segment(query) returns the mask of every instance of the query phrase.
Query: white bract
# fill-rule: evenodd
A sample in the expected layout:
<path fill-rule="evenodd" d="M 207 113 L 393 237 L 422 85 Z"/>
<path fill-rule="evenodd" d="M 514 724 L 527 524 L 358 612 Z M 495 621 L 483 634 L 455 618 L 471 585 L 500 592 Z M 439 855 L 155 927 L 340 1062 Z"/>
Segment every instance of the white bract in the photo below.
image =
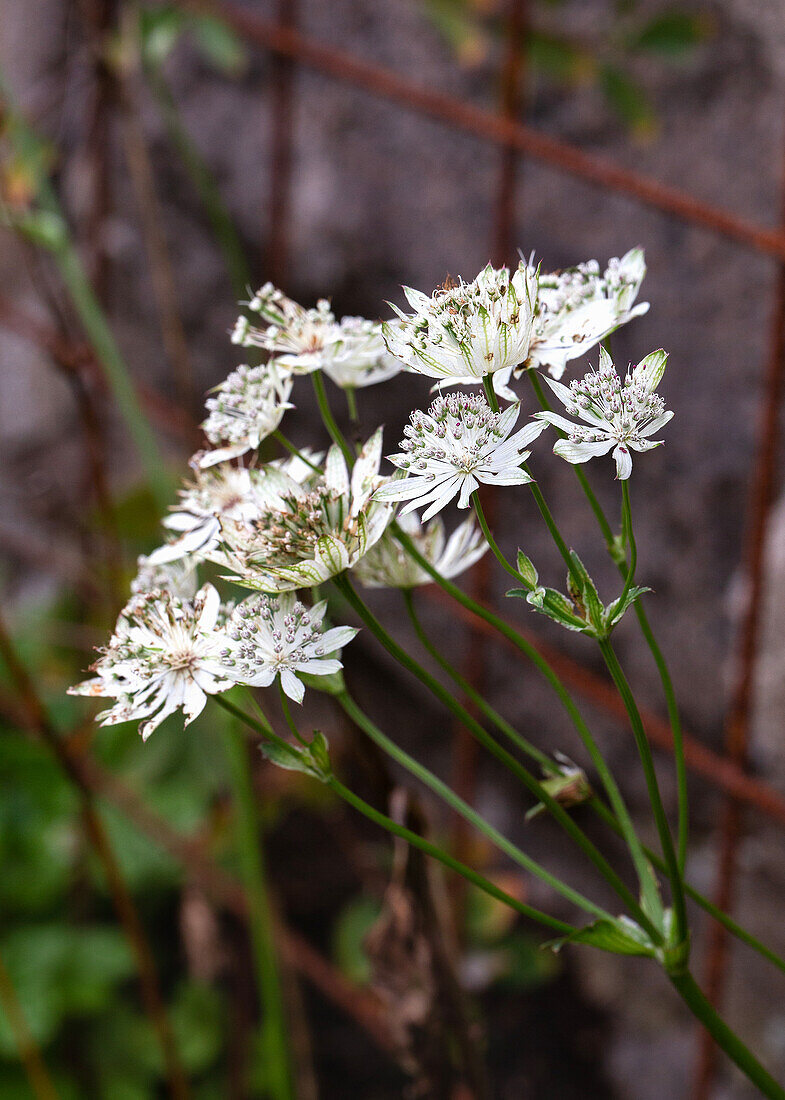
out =
<path fill-rule="evenodd" d="M 453 393 L 435 400 L 428 412 L 414 411 L 405 430 L 400 453 L 388 457 L 393 464 L 406 473 L 406 478 L 394 480 L 377 490 L 375 499 L 385 501 L 408 501 L 401 514 L 429 505 L 421 518 L 425 521 L 441 510 L 458 494 L 458 507 L 468 507 L 471 495 L 481 483 L 492 485 L 525 484 L 533 479 L 520 468 L 531 453 L 525 448 L 545 429 L 543 424 L 533 421 L 512 435 L 521 407 L 516 403 L 500 413 L 493 413 L 483 396 Z"/>
<path fill-rule="evenodd" d="M 273 597 L 265 595 L 252 597 L 235 608 L 227 623 L 225 644 L 220 656 L 222 669 L 227 677 L 239 683 L 255 687 L 269 687 L 279 675 L 281 687 L 288 697 L 299 703 L 303 700 L 305 688 L 297 673 L 321 676 L 337 673 L 343 666 L 334 655 L 352 640 L 358 632 L 356 628 L 338 627 L 323 631 L 322 624 L 327 605 L 325 600 L 307 609 L 291 591 Z"/>
<path fill-rule="evenodd" d="M 271 464 L 261 468 L 249 469 L 224 463 L 204 469 L 196 467 L 194 480 L 180 492 L 180 502 L 162 522 L 169 529 L 179 533 L 178 537 L 153 552 L 147 559 L 147 565 L 158 566 L 186 557 L 208 558 L 217 550 L 222 523 L 230 520 L 247 526 L 263 512 L 281 501 L 283 493 L 291 489 L 292 479 L 287 473 Z"/>
<path fill-rule="evenodd" d="M 140 556 L 137 560 L 137 574 L 131 583 L 131 592 L 135 595 L 143 595 L 154 590 L 166 591 L 183 600 L 192 600 L 197 590 L 197 558 L 183 558 L 159 564 L 151 563 L 150 557 Z"/>
<path fill-rule="evenodd" d="M 404 363 L 410 370 L 455 384 L 481 383 L 483 377 L 524 362 L 528 356 L 537 291 L 537 274 L 521 262 L 511 277 L 508 268 L 495 269 L 490 264 L 470 283 L 448 281 L 429 296 L 408 287 L 402 288 L 414 312 L 408 315 L 392 305 L 399 319 L 382 326 L 389 351 Z"/>
<path fill-rule="evenodd" d="M 293 383 L 287 372 L 280 369 L 274 360 L 262 366 L 250 367 L 244 364 L 232 372 L 207 400 L 206 404 L 209 414 L 202 426 L 209 441 L 216 446 L 193 457 L 196 465 L 207 467 L 244 454 L 259 447 L 260 443 L 277 429 L 286 410 L 293 407 L 288 401 Z"/>
<path fill-rule="evenodd" d="M 315 309 L 306 309 L 269 283 L 262 287 L 248 304 L 249 311 L 257 314 L 267 324 L 263 327 L 254 325 L 243 315 L 237 320 L 232 339 L 237 345 L 261 347 L 274 356 L 278 368 L 298 376 L 323 369 L 334 383 L 342 387 L 363 387 L 384 381 L 400 371 L 401 367 L 386 350 L 380 324 L 360 317 L 348 316 L 338 321 L 326 299 L 320 299 Z"/>
<path fill-rule="evenodd" d="M 381 324 L 363 318 L 347 316 L 342 319 L 337 327 L 336 341 L 325 348 L 323 367 L 324 371 L 334 384 L 342 388 L 362 388 L 386 381 L 402 371 L 402 364 L 388 352 L 382 333 Z"/>
<path fill-rule="evenodd" d="M 392 515 L 390 506 L 375 501 L 372 494 L 382 481 L 378 473 L 381 454 L 381 432 L 381 428 L 366 443 L 356 461 L 350 476 L 344 457 L 336 445 L 327 454 L 324 473 L 308 486 L 293 485 L 279 504 L 263 512 L 251 526 L 231 521 L 222 524 L 222 561 L 234 574 L 226 578 L 265 592 L 278 592 L 317 585 L 353 566 L 380 538 Z"/>
<path fill-rule="evenodd" d="M 473 516 L 462 522 L 445 543 L 444 523 L 439 515 L 424 528 L 415 514 L 411 513 L 400 518 L 400 526 L 413 542 L 420 554 L 445 578 L 454 577 L 468 569 L 485 554 L 489 547 L 475 521 Z M 387 530 L 377 544 L 356 565 L 354 573 L 364 586 L 370 588 L 386 587 L 408 589 L 434 582 L 432 576 L 412 558 L 395 538 L 391 531 Z"/>
<path fill-rule="evenodd" d="M 584 423 L 578 424 L 552 412 L 536 413 L 538 419 L 552 424 L 568 434 L 554 445 L 554 452 L 575 465 L 608 453 L 612 448 L 619 479 L 628 479 L 632 469 L 631 451 L 647 451 L 661 444 L 661 440 L 654 441 L 649 438 L 671 420 L 673 413 L 665 410 L 664 402 L 655 392 L 665 370 L 668 356 L 663 350 L 654 351 L 628 372 L 622 382 L 608 353 L 601 348 L 599 369 L 589 372 L 579 381 L 572 381 L 569 387 L 546 378 L 551 388 L 570 414 Z"/>
<path fill-rule="evenodd" d="M 649 303 L 635 303 L 646 269 L 643 249 L 637 248 L 629 251 L 621 258 L 611 258 L 604 273 L 595 259 L 555 273 L 538 272 L 537 300 L 528 359 L 516 365 L 516 377 L 526 368 L 546 368 L 553 378 L 560 379 L 568 362 L 585 354 L 620 326 L 649 310 Z M 515 399 L 514 393 L 507 388 L 513 372 L 511 367 L 494 379 L 496 391 L 510 401 Z"/>
<path fill-rule="evenodd" d="M 70 694 L 115 698 L 114 706 L 98 715 L 96 720 L 105 725 L 144 719 L 139 731 L 144 741 L 166 717 L 178 709 L 183 709 L 186 726 L 202 712 L 208 695 L 223 692 L 232 686 L 232 681 L 223 675 L 217 665 L 220 651 L 224 646 L 224 633 L 217 625 L 221 608 L 219 593 L 211 584 L 202 587 L 193 600 L 180 599 L 168 591 L 156 590 L 133 596 L 120 615 L 111 640 L 91 669 L 97 676 L 69 689 Z"/>

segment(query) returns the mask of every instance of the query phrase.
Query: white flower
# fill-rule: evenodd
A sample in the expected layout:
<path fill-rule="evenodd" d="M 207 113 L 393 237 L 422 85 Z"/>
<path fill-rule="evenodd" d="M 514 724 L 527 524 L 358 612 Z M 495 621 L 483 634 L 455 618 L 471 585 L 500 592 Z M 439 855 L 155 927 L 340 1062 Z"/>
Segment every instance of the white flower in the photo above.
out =
<path fill-rule="evenodd" d="M 250 527 L 230 521 L 222 522 L 223 562 L 235 573 L 226 579 L 266 592 L 284 591 L 317 585 L 353 566 L 378 540 L 392 516 L 392 508 L 373 500 L 373 493 L 382 480 L 378 473 L 381 454 L 381 432 L 380 428 L 365 444 L 350 475 L 340 449 L 334 445 L 328 452 L 323 475 L 306 486 L 293 486 L 280 503 L 261 514 Z"/>
<path fill-rule="evenodd" d="M 224 441 L 227 445 L 204 451 L 193 457 L 196 465 L 206 467 L 243 454 L 258 447 L 260 443 L 277 429 L 286 410 L 293 407 L 288 401 L 292 386 L 291 378 L 272 361 L 262 366 L 250 367 L 246 365 L 239 366 L 213 391 L 215 395 L 207 399 L 206 404 L 209 414 L 202 426 L 209 441 L 216 445 Z"/>
<path fill-rule="evenodd" d="M 436 517 L 424 528 L 416 516 L 411 513 L 401 518 L 400 525 L 415 545 L 420 554 L 445 578 L 455 577 L 469 568 L 482 557 L 489 547 L 472 515 L 460 525 L 445 543 L 444 525 L 440 516 Z M 355 566 L 354 572 L 363 585 L 370 588 L 383 587 L 407 589 L 431 583 L 433 579 L 405 550 L 388 529 L 377 544 Z"/>
<path fill-rule="evenodd" d="M 638 248 L 628 251 L 622 258 L 611 258 L 604 273 L 595 259 L 555 273 L 537 272 L 537 302 L 528 359 L 515 368 L 516 378 L 526 368 L 546 368 L 555 379 L 562 378 L 567 362 L 585 354 L 623 324 L 648 311 L 649 303 L 634 304 L 646 271 L 643 249 Z M 508 369 L 494 380 L 496 391 L 508 400 L 514 400 L 516 395 L 507 389 L 512 370 Z"/>
<path fill-rule="evenodd" d="M 622 382 L 608 353 L 601 348 L 599 368 L 586 374 L 582 380 L 571 382 L 569 388 L 558 382 L 546 378 L 551 388 L 570 414 L 584 421 L 580 425 L 552 412 L 536 413 L 537 418 L 550 423 L 567 433 L 567 438 L 559 439 L 554 446 L 554 452 L 574 464 L 585 462 L 593 457 L 607 454 L 612 447 L 619 479 L 628 479 L 632 469 L 631 451 L 644 452 L 663 443 L 649 438 L 669 422 L 674 413 L 665 410 L 664 402 L 655 392 L 665 370 L 668 356 L 663 350 L 652 352 L 627 374 Z"/>
<path fill-rule="evenodd" d="M 342 388 L 360 388 L 383 382 L 402 371 L 402 364 L 387 351 L 380 324 L 360 317 L 347 316 L 342 318 L 336 330 L 336 341 L 324 348 L 323 370 L 334 384 Z"/>
<path fill-rule="evenodd" d="M 158 566 L 186 557 L 210 557 L 219 546 L 219 535 L 223 521 L 230 520 L 247 526 L 263 512 L 282 500 L 282 494 L 291 490 L 295 483 L 285 470 L 270 464 L 265 467 L 251 469 L 222 464 L 208 469 L 195 468 L 195 479 L 180 492 L 180 502 L 162 522 L 169 529 L 180 533 L 178 537 L 153 552 L 147 559 L 148 565 Z"/>
<path fill-rule="evenodd" d="M 526 449 L 545 427 L 533 420 L 513 435 L 510 434 L 518 419 L 520 407 L 517 403 L 500 413 L 492 412 L 484 397 L 462 393 L 453 393 L 435 400 L 427 414 L 415 410 L 403 432 L 406 437 L 401 443 L 402 453 L 387 457 L 408 475 L 403 479 L 394 480 L 377 490 L 375 499 L 385 501 L 408 500 L 401 515 L 429 504 L 422 518 L 428 520 L 459 494 L 458 507 L 468 507 L 470 497 L 480 483 L 499 485 L 524 484 L 533 479 L 520 468 L 531 453 Z"/>
<path fill-rule="evenodd" d="M 536 273 L 521 262 L 512 276 L 507 268 L 495 269 L 490 264 L 470 283 L 448 281 L 430 296 L 404 286 L 404 293 L 414 312 L 407 315 L 393 306 L 400 320 L 382 325 L 388 349 L 411 370 L 434 378 L 448 380 L 452 384 L 470 384 L 480 382 L 484 376 L 515 366 L 527 360 L 537 291 Z"/>
<path fill-rule="evenodd" d="M 275 361 L 281 369 L 297 375 L 323 370 L 336 385 L 343 387 L 362 387 L 384 381 L 401 370 L 401 366 L 386 350 L 380 324 L 360 317 L 347 316 L 338 321 L 326 299 L 319 300 L 315 309 L 306 309 L 269 283 L 264 285 L 248 304 L 249 311 L 258 314 L 266 323 L 265 327 L 254 326 L 244 315 L 238 319 L 232 338 L 233 342 L 246 346 L 261 347 L 276 357 Z"/>
<path fill-rule="evenodd" d="M 251 686 L 268 687 L 279 676 L 285 694 L 298 703 L 302 701 L 305 688 L 297 673 L 319 676 L 332 674 L 341 670 L 342 664 L 336 657 L 330 657 L 351 641 L 359 631 L 355 628 L 339 627 L 322 632 L 321 625 L 327 606 L 326 600 L 309 609 L 297 600 L 294 592 L 286 592 L 274 597 L 264 595 L 252 597 L 235 608 L 227 624 L 227 639 L 221 654 L 221 663 L 226 676 L 239 683 Z"/>
<path fill-rule="evenodd" d="M 226 691 L 233 683 L 221 673 L 216 664 L 220 650 L 224 647 L 224 633 L 216 626 L 221 608 L 219 593 L 207 583 L 192 600 L 179 599 L 167 591 L 158 590 L 133 596 L 121 614 L 109 644 L 92 668 L 98 676 L 69 689 L 70 694 L 115 698 L 116 704 L 96 717 L 101 724 L 109 725 L 132 720 L 146 719 L 139 729 L 144 741 L 165 718 L 180 707 L 185 713 L 185 726 L 195 719 L 205 706 L 207 695 Z"/>
<path fill-rule="evenodd" d="M 131 584 L 131 592 L 135 595 L 143 595 L 155 590 L 167 591 L 172 595 L 183 600 L 192 600 L 197 590 L 197 561 L 192 558 L 157 564 L 151 562 L 149 557 L 141 556 L 137 560 L 137 574 Z"/>

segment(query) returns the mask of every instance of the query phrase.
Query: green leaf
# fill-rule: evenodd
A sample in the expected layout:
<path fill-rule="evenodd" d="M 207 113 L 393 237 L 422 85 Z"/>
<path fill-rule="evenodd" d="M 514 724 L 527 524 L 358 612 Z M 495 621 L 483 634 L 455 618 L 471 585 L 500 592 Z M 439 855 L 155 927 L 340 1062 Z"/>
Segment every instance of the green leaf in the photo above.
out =
<path fill-rule="evenodd" d="M 572 603 L 561 592 L 546 587 L 542 603 L 542 611 L 554 620 L 572 630 L 584 631 L 587 624 L 576 614 Z"/>
<path fill-rule="evenodd" d="M 517 558 L 517 568 L 523 579 L 533 587 L 537 587 L 539 578 L 537 570 L 529 558 L 519 548 Z"/>
<path fill-rule="evenodd" d="M 563 39 L 536 31 L 529 31 L 526 46 L 528 59 L 532 68 L 560 81 L 577 81 L 593 64 L 588 55 Z"/>
<path fill-rule="evenodd" d="M 311 744 L 307 749 L 295 747 L 282 741 L 264 741 L 259 746 L 264 757 L 283 769 L 301 772 L 325 782 L 331 774 L 331 770 L 326 740 L 322 734 L 317 731 Z"/>
<path fill-rule="evenodd" d="M 711 24 L 704 17 L 676 10 L 660 14 L 651 19 L 629 42 L 631 48 L 659 54 L 672 59 L 681 58 L 693 51 L 711 33 Z"/>
<path fill-rule="evenodd" d="M 246 51 L 241 41 L 225 22 L 211 16 L 201 15 L 193 18 L 192 24 L 196 42 L 205 58 L 216 68 L 227 76 L 238 76 L 245 68 L 247 61 Z"/>
<path fill-rule="evenodd" d="M 601 919 L 564 937 L 547 942 L 544 946 L 558 952 L 567 943 L 585 944 L 611 953 L 623 955 L 655 957 L 656 951 L 644 931 L 633 921 L 622 915 L 614 921 Z"/>
<path fill-rule="evenodd" d="M 622 604 L 620 597 L 613 601 L 608 607 L 606 614 L 606 624 L 609 629 L 617 624 L 631 604 L 642 595 L 650 591 L 650 588 L 643 586 L 635 586 L 631 586 Z"/>
<path fill-rule="evenodd" d="M 145 63 L 157 68 L 164 62 L 174 48 L 186 24 L 185 16 L 173 7 L 159 6 L 142 8 L 139 14 L 139 30 L 142 58 Z"/>
<path fill-rule="evenodd" d="M 315 690 L 335 696 L 345 693 L 346 689 L 343 673 L 339 672 L 324 676 L 319 676 L 302 672 L 298 672 L 298 677 L 306 686 Z"/>
<path fill-rule="evenodd" d="M 600 70 L 600 86 L 609 104 L 620 118 L 624 122 L 634 130 L 642 134 L 649 133 L 656 127 L 656 116 L 642 88 L 631 80 L 624 72 L 612 66 L 604 65 Z"/>
<path fill-rule="evenodd" d="M 595 585 L 584 565 L 575 551 L 571 550 L 570 555 L 572 566 L 572 574 L 580 586 L 580 595 L 588 620 L 598 633 L 604 633 L 605 626 L 604 621 L 604 608 Z"/>

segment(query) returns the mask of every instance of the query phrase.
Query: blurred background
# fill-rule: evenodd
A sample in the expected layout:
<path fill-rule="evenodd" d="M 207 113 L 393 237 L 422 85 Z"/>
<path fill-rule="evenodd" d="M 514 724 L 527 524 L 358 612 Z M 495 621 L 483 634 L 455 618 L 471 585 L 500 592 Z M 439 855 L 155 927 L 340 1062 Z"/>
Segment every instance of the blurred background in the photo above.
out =
<path fill-rule="evenodd" d="M 676 414 L 663 447 L 636 465 L 634 486 L 640 579 L 655 590 L 646 605 L 675 677 L 689 739 L 692 822 L 689 877 L 779 952 L 785 950 L 785 645 L 779 612 L 785 600 L 785 501 L 780 501 L 779 425 L 785 308 L 785 13 L 779 0 L 350 0 L 138 5 L 116 0 L 5 0 L 0 21 L 0 192 L 11 227 L 0 229 L 0 539 L 2 598 L 0 709 L 0 1096 L 5 1097 L 265 1097 L 268 1087 L 227 790 L 228 768 L 214 708 L 186 731 L 172 719 L 143 747 L 132 725 L 95 730 L 90 705 L 64 696 L 107 637 L 141 554 L 160 543 L 159 519 L 198 444 L 204 394 L 240 361 L 227 336 L 247 290 L 270 279 L 307 306 L 328 295 L 336 312 L 385 317 L 403 282 L 422 289 L 534 251 L 547 270 L 645 247 L 649 313 L 613 337 L 621 366 L 662 345 L 672 356 L 662 392 Z M 655 966 L 589 951 L 542 952 L 539 932 L 398 850 L 306 778 L 259 764 L 256 779 L 300 1098 L 463 1098 L 482 1094 L 466 1065 L 481 1050 L 492 1098 L 740 1099 L 753 1093 L 705 1043 Z M 373 717 L 537 858 L 595 896 L 595 882 L 543 816 L 526 825 L 521 795 L 362 633 L 353 645 L 346 678 Z M 584 762 L 568 728 L 531 672 L 424 592 L 419 602 L 427 626 L 508 718 L 537 744 Z M 785 1074 L 785 979 L 756 955 L 721 938 L 695 912 L 695 973 L 776 1075 Z M 592 723 L 648 840 L 649 811 L 632 739 L 586 639 L 550 632 L 518 606 L 503 609 L 548 648 Z M 307 716 L 328 735 L 336 767 L 376 806 L 400 805 L 402 779 L 318 696 Z M 612 581 L 603 547 L 569 469 L 543 454 L 537 473 L 565 531 L 597 577 Z M 646 713 L 670 810 L 675 808 L 667 722 L 650 656 L 625 619 L 618 646 Z M 514 874 L 416 790 L 411 812 L 509 890 L 560 916 L 563 904 Z M 389 452 L 410 409 L 427 401 L 428 382 L 405 376 L 360 394 L 364 435 L 384 421 Z M 550 565 L 549 582 L 562 581 L 527 494 L 512 495 L 497 512 L 498 541 Z M 290 424 L 296 441 L 316 446 L 323 438 L 306 387 Z M 465 582 L 486 601 L 502 605 L 505 578 L 479 565 Z M 595 468 L 591 479 L 609 510 L 618 508 L 609 469 Z M 411 644 L 397 595 L 373 597 Z"/>

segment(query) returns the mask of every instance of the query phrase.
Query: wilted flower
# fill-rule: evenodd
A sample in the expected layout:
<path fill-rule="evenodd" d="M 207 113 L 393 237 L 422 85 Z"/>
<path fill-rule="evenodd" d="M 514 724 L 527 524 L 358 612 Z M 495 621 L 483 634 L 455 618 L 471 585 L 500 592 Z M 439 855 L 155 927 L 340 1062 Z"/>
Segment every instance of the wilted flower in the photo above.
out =
<path fill-rule="evenodd" d="M 321 626 L 327 605 L 325 600 L 308 609 L 298 600 L 293 592 L 286 592 L 274 597 L 264 595 L 253 597 L 235 608 L 227 624 L 225 645 L 221 652 L 221 663 L 227 677 L 245 685 L 264 687 L 270 686 L 278 675 L 285 695 L 298 703 L 302 701 L 305 688 L 297 673 L 319 676 L 337 673 L 342 667 L 341 661 L 333 656 L 356 636 L 358 629 L 349 627 L 336 627 L 323 632 Z"/>
<path fill-rule="evenodd" d="M 292 478 L 282 469 L 270 464 L 265 467 L 250 469 L 223 464 L 205 469 L 196 468 L 194 481 L 187 484 L 180 494 L 180 502 L 162 522 L 169 529 L 180 533 L 178 537 L 153 552 L 147 559 L 148 565 L 157 566 L 188 556 L 208 557 L 219 545 L 219 535 L 223 521 L 229 520 L 246 525 L 282 499 L 282 494 L 292 489 Z"/>
<path fill-rule="evenodd" d="M 263 512 L 250 527 L 230 520 L 222 524 L 222 560 L 235 574 L 226 578 L 267 593 L 314 586 L 350 568 L 377 542 L 391 517 L 391 508 L 373 500 L 373 493 L 382 480 L 378 474 L 381 452 L 381 432 L 380 428 L 366 443 L 356 461 L 350 477 L 346 462 L 338 446 L 333 446 L 328 453 L 323 474 L 308 486 L 295 486 L 284 495 L 281 503 Z"/>
<path fill-rule="evenodd" d="M 528 355 L 537 290 L 536 274 L 522 262 L 511 276 L 507 268 L 495 269 L 490 264 L 470 283 L 448 281 L 430 296 L 404 286 L 405 295 L 414 312 L 408 315 L 393 306 L 399 320 L 382 325 L 389 351 L 413 371 L 454 384 L 478 383 L 486 376 L 524 362 Z"/>
<path fill-rule="evenodd" d="M 162 589 L 133 596 L 121 613 L 109 644 L 92 668 L 98 676 L 68 689 L 70 694 L 115 698 L 116 704 L 96 717 L 103 725 L 145 719 L 139 731 L 144 741 L 169 714 L 182 707 L 187 725 L 200 714 L 206 703 L 206 695 L 226 691 L 233 684 L 217 667 L 218 654 L 224 646 L 224 634 L 216 627 L 221 607 L 219 593 L 208 583 L 190 600 L 181 599 Z"/>
<path fill-rule="evenodd" d="M 632 469 L 631 450 L 642 452 L 660 445 L 662 441 L 653 441 L 649 438 L 669 422 L 674 413 L 665 410 L 664 402 L 655 392 L 665 370 L 668 356 L 663 350 L 652 352 L 627 374 L 622 382 L 608 353 L 601 348 L 598 370 L 587 373 L 582 380 L 571 382 L 569 388 L 558 382 L 546 378 L 551 388 L 570 414 L 585 422 L 580 425 L 552 412 L 538 412 L 537 418 L 550 423 L 567 433 L 567 438 L 559 439 L 554 446 L 553 451 L 574 465 L 608 453 L 612 447 L 619 479 L 628 479 Z"/>
<path fill-rule="evenodd" d="M 264 365 L 252 367 L 245 365 L 238 367 L 214 391 L 214 396 L 208 398 L 206 404 L 209 414 L 202 426 L 209 441 L 215 445 L 225 442 L 225 446 L 201 452 L 193 458 L 196 465 L 207 467 L 256 449 L 264 439 L 277 429 L 286 410 L 293 407 L 288 401 L 293 383 L 287 372 L 281 370 L 274 360 Z"/>
<path fill-rule="evenodd" d="M 529 456 L 528 446 L 545 427 L 533 420 L 514 434 L 510 435 L 519 417 L 520 407 L 517 403 L 499 413 L 493 413 L 483 396 L 452 393 L 434 401 L 428 413 L 414 411 L 404 432 L 406 438 L 401 442 L 402 452 L 388 457 L 391 462 L 407 474 L 405 478 L 391 481 L 376 491 L 376 499 L 386 501 L 408 500 L 401 515 L 429 504 L 422 518 L 428 520 L 459 494 L 458 507 L 465 508 L 480 483 L 495 485 L 525 484 L 533 479 L 520 468 Z"/>
<path fill-rule="evenodd" d="M 400 525 L 423 557 L 445 578 L 457 576 L 472 566 L 489 548 L 473 516 L 462 522 L 445 543 L 444 523 L 439 515 L 424 528 L 416 516 L 411 513 L 401 518 Z M 354 570 L 356 576 L 364 586 L 369 588 L 384 587 L 407 589 L 431 583 L 433 579 L 406 551 L 395 538 L 391 531 L 387 530 L 379 541 L 358 563 Z"/>
<path fill-rule="evenodd" d="M 516 377 L 526 368 L 546 368 L 555 379 L 562 377 L 568 361 L 584 355 L 612 332 L 635 317 L 648 311 L 649 303 L 635 303 L 646 269 L 643 250 L 636 247 L 620 258 L 611 258 L 604 273 L 595 259 L 555 273 L 538 273 L 538 294 L 528 359 L 515 366 Z M 513 370 L 509 369 L 494 379 L 497 391 L 508 400 L 515 400 L 515 395 L 507 388 Z"/>

